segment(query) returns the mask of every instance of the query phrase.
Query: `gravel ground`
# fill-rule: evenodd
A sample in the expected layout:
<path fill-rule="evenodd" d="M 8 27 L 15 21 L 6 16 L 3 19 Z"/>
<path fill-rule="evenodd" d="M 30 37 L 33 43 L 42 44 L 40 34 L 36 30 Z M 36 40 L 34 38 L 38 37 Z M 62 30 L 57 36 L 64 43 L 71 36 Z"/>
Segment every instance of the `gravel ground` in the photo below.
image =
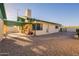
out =
<path fill-rule="evenodd" d="M 26 36 L 28 37 L 21 35 L 23 36 L 19 35 L 17 36 L 19 37 L 8 36 L 8 38 L 0 42 L 0 55 L 3 56 L 77 56 L 78 55 L 79 57 L 79 40 L 78 40 L 73 37 L 75 33 L 69 32 L 64 32 L 60 33 L 61 32 L 57 33 L 45 35 L 33 37 L 34 36 L 29 37 L 31 36 Z M 20 38 L 21 37 L 23 38 Z"/>

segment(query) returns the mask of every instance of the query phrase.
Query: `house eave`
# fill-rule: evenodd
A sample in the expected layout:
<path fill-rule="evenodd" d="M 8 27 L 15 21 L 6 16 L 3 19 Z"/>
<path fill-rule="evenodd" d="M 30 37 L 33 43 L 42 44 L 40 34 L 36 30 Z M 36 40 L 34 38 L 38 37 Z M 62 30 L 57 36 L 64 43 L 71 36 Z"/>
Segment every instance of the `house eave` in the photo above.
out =
<path fill-rule="evenodd" d="M 26 17 L 28 21 L 29 19 L 34 21 L 38 21 L 47 23 L 56 25 L 61 26 L 62 24 L 52 22 L 41 20 L 35 18 L 31 18 L 24 16 L 23 16 L 20 18 L 26 19 Z"/>

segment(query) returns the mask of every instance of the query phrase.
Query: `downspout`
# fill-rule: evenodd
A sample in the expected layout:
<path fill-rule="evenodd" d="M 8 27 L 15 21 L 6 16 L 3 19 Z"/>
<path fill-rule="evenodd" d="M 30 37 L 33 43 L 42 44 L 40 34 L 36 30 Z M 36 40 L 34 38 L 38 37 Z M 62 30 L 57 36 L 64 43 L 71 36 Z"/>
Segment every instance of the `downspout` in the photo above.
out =
<path fill-rule="evenodd" d="M 45 32 L 49 32 L 49 23 L 47 26 L 47 31 Z"/>

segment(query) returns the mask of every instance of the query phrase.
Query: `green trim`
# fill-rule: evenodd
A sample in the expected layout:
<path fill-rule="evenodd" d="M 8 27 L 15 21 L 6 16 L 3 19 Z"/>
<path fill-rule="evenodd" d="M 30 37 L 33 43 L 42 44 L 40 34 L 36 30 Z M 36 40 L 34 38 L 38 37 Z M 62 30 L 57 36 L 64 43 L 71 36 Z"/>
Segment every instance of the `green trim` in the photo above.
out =
<path fill-rule="evenodd" d="M 55 23 L 46 21 L 33 18 L 29 18 L 25 16 L 24 16 L 20 18 L 24 19 L 28 20 L 29 23 L 31 23 L 35 21 L 46 22 L 47 23 L 54 24 L 59 26 L 63 25 L 61 24 Z M 26 18 L 27 18 L 28 19 L 26 19 Z"/>
<path fill-rule="evenodd" d="M 20 17 L 16 17 L 18 18 L 17 21 L 21 22 L 25 22 L 25 19 Z"/>
<path fill-rule="evenodd" d="M 7 18 L 4 5 L 3 3 L 0 3 L 0 18 L 4 19 L 8 19 Z"/>
<path fill-rule="evenodd" d="M 46 21 L 33 18 L 27 18 L 27 20 L 37 21 L 44 22 L 52 24 L 59 25 L 61 26 L 61 24 L 50 22 Z"/>
<path fill-rule="evenodd" d="M 13 21 L 7 20 L 3 20 L 5 25 L 10 26 L 15 26 L 13 25 L 19 26 L 23 26 L 25 24 L 23 22 Z"/>

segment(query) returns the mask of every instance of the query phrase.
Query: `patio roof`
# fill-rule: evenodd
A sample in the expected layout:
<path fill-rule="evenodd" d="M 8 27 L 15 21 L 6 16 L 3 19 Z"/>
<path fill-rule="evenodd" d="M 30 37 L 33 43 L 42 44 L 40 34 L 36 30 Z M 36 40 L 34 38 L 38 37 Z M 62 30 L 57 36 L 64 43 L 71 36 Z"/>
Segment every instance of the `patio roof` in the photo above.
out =
<path fill-rule="evenodd" d="M 9 26 L 14 25 L 20 26 L 24 24 L 23 22 L 16 21 L 6 20 L 2 20 L 5 22 L 3 23 Z"/>

